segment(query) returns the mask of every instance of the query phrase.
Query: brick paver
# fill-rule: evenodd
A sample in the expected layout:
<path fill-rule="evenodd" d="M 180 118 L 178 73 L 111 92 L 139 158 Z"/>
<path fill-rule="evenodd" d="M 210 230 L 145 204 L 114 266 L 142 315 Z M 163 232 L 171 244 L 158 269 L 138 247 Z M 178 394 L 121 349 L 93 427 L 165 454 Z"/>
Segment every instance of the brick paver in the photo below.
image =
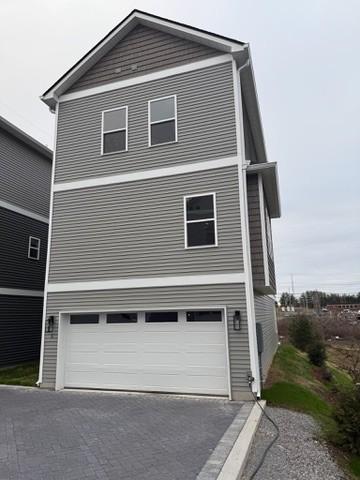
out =
<path fill-rule="evenodd" d="M 224 400 L 184 398 L 174 396 L 76 392 L 69 391 L 57 392 L 34 389 L 23 389 L 0 387 L 0 480 L 179 480 L 194 480 L 239 411 L 241 404 Z"/>

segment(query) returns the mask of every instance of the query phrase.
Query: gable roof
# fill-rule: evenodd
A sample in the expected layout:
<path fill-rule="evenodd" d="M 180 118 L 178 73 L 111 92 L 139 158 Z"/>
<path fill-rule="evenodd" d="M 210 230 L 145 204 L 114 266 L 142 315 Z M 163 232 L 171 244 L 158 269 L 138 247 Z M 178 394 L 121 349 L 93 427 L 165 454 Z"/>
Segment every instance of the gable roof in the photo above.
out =
<path fill-rule="evenodd" d="M 239 65 L 243 63 L 246 55 L 245 53 L 246 43 L 184 24 L 138 10 L 135 9 L 103 38 L 71 68 L 63 75 L 43 94 L 41 98 L 49 107 L 53 109 L 57 102 L 58 97 L 62 94 L 104 55 L 109 51 L 137 25 L 140 24 L 190 40 L 191 40 L 226 53 L 231 53 L 239 63 Z"/>
<path fill-rule="evenodd" d="M 44 156 L 51 162 L 53 157 L 53 152 L 47 147 L 20 129 L 4 118 L 4 117 L 0 116 L 0 129 L 2 129 L 28 146 Z"/>

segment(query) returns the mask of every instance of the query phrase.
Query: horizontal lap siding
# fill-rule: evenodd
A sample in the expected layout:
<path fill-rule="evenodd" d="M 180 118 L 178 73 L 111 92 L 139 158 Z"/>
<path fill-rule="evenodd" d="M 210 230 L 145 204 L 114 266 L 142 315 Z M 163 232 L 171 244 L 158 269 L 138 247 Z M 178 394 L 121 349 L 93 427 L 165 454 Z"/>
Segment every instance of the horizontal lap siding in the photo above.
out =
<path fill-rule="evenodd" d="M 49 204 L 51 169 L 51 164 L 49 160 L 6 132 L 0 129 L 0 200 L 16 205 L 41 215 L 49 216 Z"/>
<path fill-rule="evenodd" d="M 223 53 L 210 48 L 139 24 L 124 38 L 83 75 L 67 92 L 78 91 L 85 88 L 89 88 L 131 77 L 142 75 L 163 69 L 181 65 L 215 56 Z"/>
<path fill-rule="evenodd" d="M 126 277 L 167 276 L 192 274 L 223 273 L 243 270 L 243 263 L 237 166 L 213 170 L 141 181 L 55 193 L 50 268 L 50 282 L 87 281 Z M 184 249 L 184 216 L 183 197 L 187 195 L 207 193 L 216 192 L 218 236 L 218 247 L 197 249 Z"/>
<path fill-rule="evenodd" d="M 278 338 L 276 326 L 276 315 L 274 306 L 275 304 L 274 300 L 270 296 L 262 295 L 255 295 L 255 308 L 256 322 L 261 323 L 263 330 L 264 350 L 261 356 L 262 372 L 263 379 L 265 380 L 278 344 Z"/>
<path fill-rule="evenodd" d="M 236 135 L 232 69 L 232 62 L 219 65 L 92 96 L 60 103 L 58 124 L 55 181 L 60 182 L 165 167 L 210 160 L 236 155 Z M 178 143 L 148 147 L 148 101 L 169 95 L 177 95 Z M 116 153 L 101 156 L 101 127 L 102 111 L 127 105 L 129 110 L 128 135 L 128 152 Z"/>
<path fill-rule="evenodd" d="M 54 387 L 55 379 L 57 348 L 57 324 L 59 311 L 81 311 L 90 310 L 99 312 L 108 309 L 117 309 L 136 310 L 156 308 L 171 308 L 212 305 L 217 306 L 227 306 L 232 389 L 233 393 L 240 392 L 248 392 L 247 375 L 250 369 L 250 358 L 249 354 L 245 288 L 243 284 L 231 285 L 208 285 L 173 287 L 114 290 L 87 292 L 57 293 L 48 293 L 47 315 L 54 315 L 56 319 L 55 330 L 53 334 L 45 334 L 45 342 L 43 376 L 43 386 Z M 241 310 L 242 326 L 241 331 L 234 331 L 232 319 L 235 310 Z"/>
<path fill-rule="evenodd" d="M 256 175 L 247 176 L 248 213 L 249 215 L 249 230 L 250 238 L 251 258 L 253 279 L 254 287 L 259 286 L 265 286 L 264 259 L 262 241 L 261 219 L 260 212 L 260 204 L 259 195 L 258 176 Z"/>
<path fill-rule="evenodd" d="M 33 219 L 0 207 L 0 287 L 39 290 L 43 290 L 44 286 L 47 246 L 47 237 L 48 225 Z M 28 258 L 28 251 L 29 235 L 40 239 L 40 259 L 37 261 Z"/>
<path fill-rule="evenodd" d="M 40 350 L 43 298 L 39 297 L 12 296 L 0 295 L 0 366 L 10 365 L 32 360 L 38 360 Z"/>

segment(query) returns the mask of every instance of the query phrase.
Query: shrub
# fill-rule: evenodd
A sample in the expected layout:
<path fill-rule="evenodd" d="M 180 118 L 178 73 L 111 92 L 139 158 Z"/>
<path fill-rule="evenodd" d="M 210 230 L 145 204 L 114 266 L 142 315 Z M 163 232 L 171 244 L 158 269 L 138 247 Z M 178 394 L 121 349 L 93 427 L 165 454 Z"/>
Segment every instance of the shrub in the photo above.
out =
<path fill-rule="evenodd" d="M 309 360 L 312 364 L 316 366 L 321 367 L 325 365 L 326 355 L 326 348 L 324 343 L 320 340 L 314 340 L 308 347 L 307 352 Z"/>
<path fill-rule="evenodd" d="M 310 318 L 306 315 L 298 315 L 292 319 L 289 325 L 289 338 L 291 343 L 297 348 L 305 352 L 309 346 L 314 340 L 316 336 L 315 333 L 313 324 Z"/>
<path fill-rule="evenodd" d="M 334 441 L 342 448 L 357 455 L 360 455 L 360 386 L 356 386 L 344 390 L 337 395 L 336 404 L 333 415 L 338 427 L 338 431 Z"/>

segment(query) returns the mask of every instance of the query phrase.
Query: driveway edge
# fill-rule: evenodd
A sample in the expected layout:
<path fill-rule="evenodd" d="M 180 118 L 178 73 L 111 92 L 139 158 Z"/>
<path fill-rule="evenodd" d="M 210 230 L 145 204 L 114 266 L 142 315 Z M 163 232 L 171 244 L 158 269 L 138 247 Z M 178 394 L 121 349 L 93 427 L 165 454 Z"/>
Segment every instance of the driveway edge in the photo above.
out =
<path fill-rule="evenodd" d="M 257 403 L 255 403 L 245 423 L 245 424 L 237 438 L 216 480 L 240 480 L 242 474 L 244 470 L 249 453 L 258 427 L 263 413 L 261 409 Z M 259 402 L 264 409 L 266 405 L 266 401 L 265 400 Z"/>

